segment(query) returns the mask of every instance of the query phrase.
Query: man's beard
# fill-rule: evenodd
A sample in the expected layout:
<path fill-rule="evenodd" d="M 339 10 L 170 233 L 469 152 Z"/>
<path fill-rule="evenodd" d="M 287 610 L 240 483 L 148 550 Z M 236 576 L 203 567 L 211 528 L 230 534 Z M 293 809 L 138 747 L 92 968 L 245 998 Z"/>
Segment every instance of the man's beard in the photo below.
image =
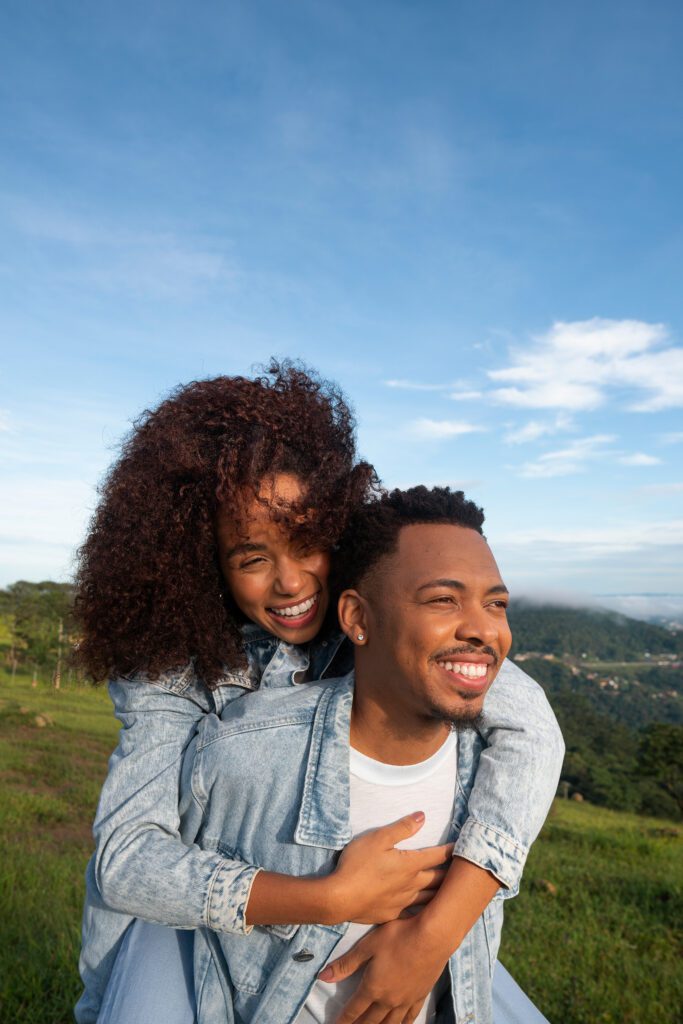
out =
<path fill-rule="evenodd" d="M 447 723 L 459 730 L 476 728 L 482 718 L 483 710 L 481 706 L 476 706 L 474 702 L 476 698 L 472 698 L 472 703 L 469 707 L 466 705 L 457 709 L 441 707 L 432 703 L 428 710 L 430 717 L 439 721 Z"/>

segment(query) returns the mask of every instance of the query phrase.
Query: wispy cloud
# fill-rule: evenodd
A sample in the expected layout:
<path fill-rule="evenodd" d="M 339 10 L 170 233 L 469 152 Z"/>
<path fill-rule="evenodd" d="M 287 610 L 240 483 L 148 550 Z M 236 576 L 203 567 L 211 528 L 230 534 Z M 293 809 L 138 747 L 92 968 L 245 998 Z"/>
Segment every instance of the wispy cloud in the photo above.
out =
<path fill-rule="evenodd" d="M 671 483 L 651 484 L 643 486 L 637 489 L 640 492 L 655 495 L 663 495 L 661 496 L 683 493 L 683 482 L 669 482 Z"/>
<path fill-rule="evenodd" d="M 484 431 L 485 428 L 467 422 L 448 420 L 436 420 L 421 418 L 411 422 L 408 426 L 407 431 L 410 436 L 423 439 L 445 439 Z"/>
<path fill-rule="evenodd" d="M 529 478 L 549 478 L 575 474 L 584 470 L 587 463 L 604 458 L 608 453 L 607 447 L 617 439 L 612 435 L 594 435 L 578 439 L 564 448 L 545 453 L 534 461 L 527 462 L 521 467 L 520 475 Z"/>
<path fill-rule="evenodd" d="M 458 391 L 452 392 L 449 396 L 452 400 L 459 401 L 465 401 L 476 400 L 482 398 L 482 391 L 468 390 L 470 391 Z"/>
<path fill-rule="evenodd" d="M 662 460 L 655 456 L 649 455 L 645 453 L 632 453 L 634 454 L 623 455 L 618 458 L 618 462 L 623 465 L 637 467 L 647 467 L 661 464 Z"/>
<path fill-rule="evenodd" d="M 504 386 L 493 389 L 493 397 L 500 402 L 523 408 L 552 408 L 579 411 L 595 409 L 604 404 L 611 391 L 627 392 L 626 404 L 633 411 L 655 411 L 683 404 L 683 348 L 671 344 L 665 325 L 632 320 L 613 320 L 594 318 L 586 321 L 556 322 L 547 333 L 533 338 L 530 347 L 513 352 L 512 366 L 488 372 L 491 380 Z"/>
<path fill-rule="evenodd" d="M 577 557 L 594 558 L 618 554 L 627 554 L 662 547 L 674 547 L 683 544 L 683 519 L 653 522 L 613 523 L 602 526 L 560 529 L 536 527 L 532 530 L 512 532 L 496 538 L 496 542 L 512 547 L 521 547 L 530 549 L 553 548 L 553 557 L 563 561 Z"/>
<path fill-rule="evenodd" d="M 661 444 L 671 445 L 683 443 L 683 431 L 677 431 L 673 432 L 670 432 L 660 435 L 658 439 Z"/>
<path fill-rule="evenodd" d="M 9 202 L 9 197 L 4 196 L 1 203 L 14 227 L 22 234 L 40 242 L 56 268 L 55 272 L 62 280 L 76 280 L 86 287 L 108 292 L 124 291 L 161 299 L 192 297 L 197 291 L 212 287 L 234 287 L 239 275 L 223 248 L 209 238 L 188 236 L 174 230 L 160 230 L 139 225 L 133 228 L 67 210 L 58 209 L 19 199 Z"/>
<path fill-rule="evenodd" d="M 426 384 L 404 379 L 390 379 L 382 382 L 388 388 L 424 392 L 438 392 L 446 390 L 443 385 Z"/>
<path fill-rule="evenodd" d="M 521 427 L 516 427 L 508 431 L 504 438 L 505 442 L 509 444 L 518 444 L 531 442 L 546 436 L 553 435 L 562 431 L 571 430 L 573 426 L 573 421 L 568 415 L 559 413 L 553 422 L 530 421 Z"/>

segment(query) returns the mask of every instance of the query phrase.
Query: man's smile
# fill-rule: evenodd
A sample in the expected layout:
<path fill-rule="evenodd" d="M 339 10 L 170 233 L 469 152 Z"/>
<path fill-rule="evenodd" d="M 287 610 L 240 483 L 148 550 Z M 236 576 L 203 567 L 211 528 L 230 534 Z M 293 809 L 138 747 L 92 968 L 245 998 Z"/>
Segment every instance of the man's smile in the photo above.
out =
<path fill-rule="evenodd" d="M 474 650 L 467 648 L 454 649 L 434 655 L 432 659 L 442 671 L 448 674 L 450 683 L 457 681 L 458 685 L 471 693 L 477 693 L 485 689 L 490 681 L 489 672 L 497 668 L 498 657 L 492 648 L 488 647 L 482 650 Z"/>

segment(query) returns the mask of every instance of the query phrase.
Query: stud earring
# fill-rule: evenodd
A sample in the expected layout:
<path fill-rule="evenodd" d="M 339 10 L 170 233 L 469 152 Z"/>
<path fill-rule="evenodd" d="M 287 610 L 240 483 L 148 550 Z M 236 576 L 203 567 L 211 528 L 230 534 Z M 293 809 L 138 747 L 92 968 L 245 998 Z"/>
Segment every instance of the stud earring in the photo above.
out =
<path fill-rule="evenodd" d="M 358 633 L 357 635 L 357 639 L 358 641 L 362 641 L 365 639 L 365 635 L 362 633 Z"/>

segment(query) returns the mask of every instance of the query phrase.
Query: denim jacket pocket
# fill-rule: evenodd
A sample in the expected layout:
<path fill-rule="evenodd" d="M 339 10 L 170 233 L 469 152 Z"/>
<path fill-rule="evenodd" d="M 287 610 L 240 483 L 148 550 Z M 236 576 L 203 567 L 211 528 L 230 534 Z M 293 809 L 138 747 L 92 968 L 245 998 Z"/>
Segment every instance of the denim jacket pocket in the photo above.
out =
<path fill-rule="evenodd" d="M 299 925 L 276 925 L 272 926 L 255 926 L 248 936 L 236 936 L 231 945 L 228 967 L 231 979 L 236 990 L 245 994 L 256 995 L 262 992 L 275 965 L 280 961 L 286 948 L 298 931 Z"/>

